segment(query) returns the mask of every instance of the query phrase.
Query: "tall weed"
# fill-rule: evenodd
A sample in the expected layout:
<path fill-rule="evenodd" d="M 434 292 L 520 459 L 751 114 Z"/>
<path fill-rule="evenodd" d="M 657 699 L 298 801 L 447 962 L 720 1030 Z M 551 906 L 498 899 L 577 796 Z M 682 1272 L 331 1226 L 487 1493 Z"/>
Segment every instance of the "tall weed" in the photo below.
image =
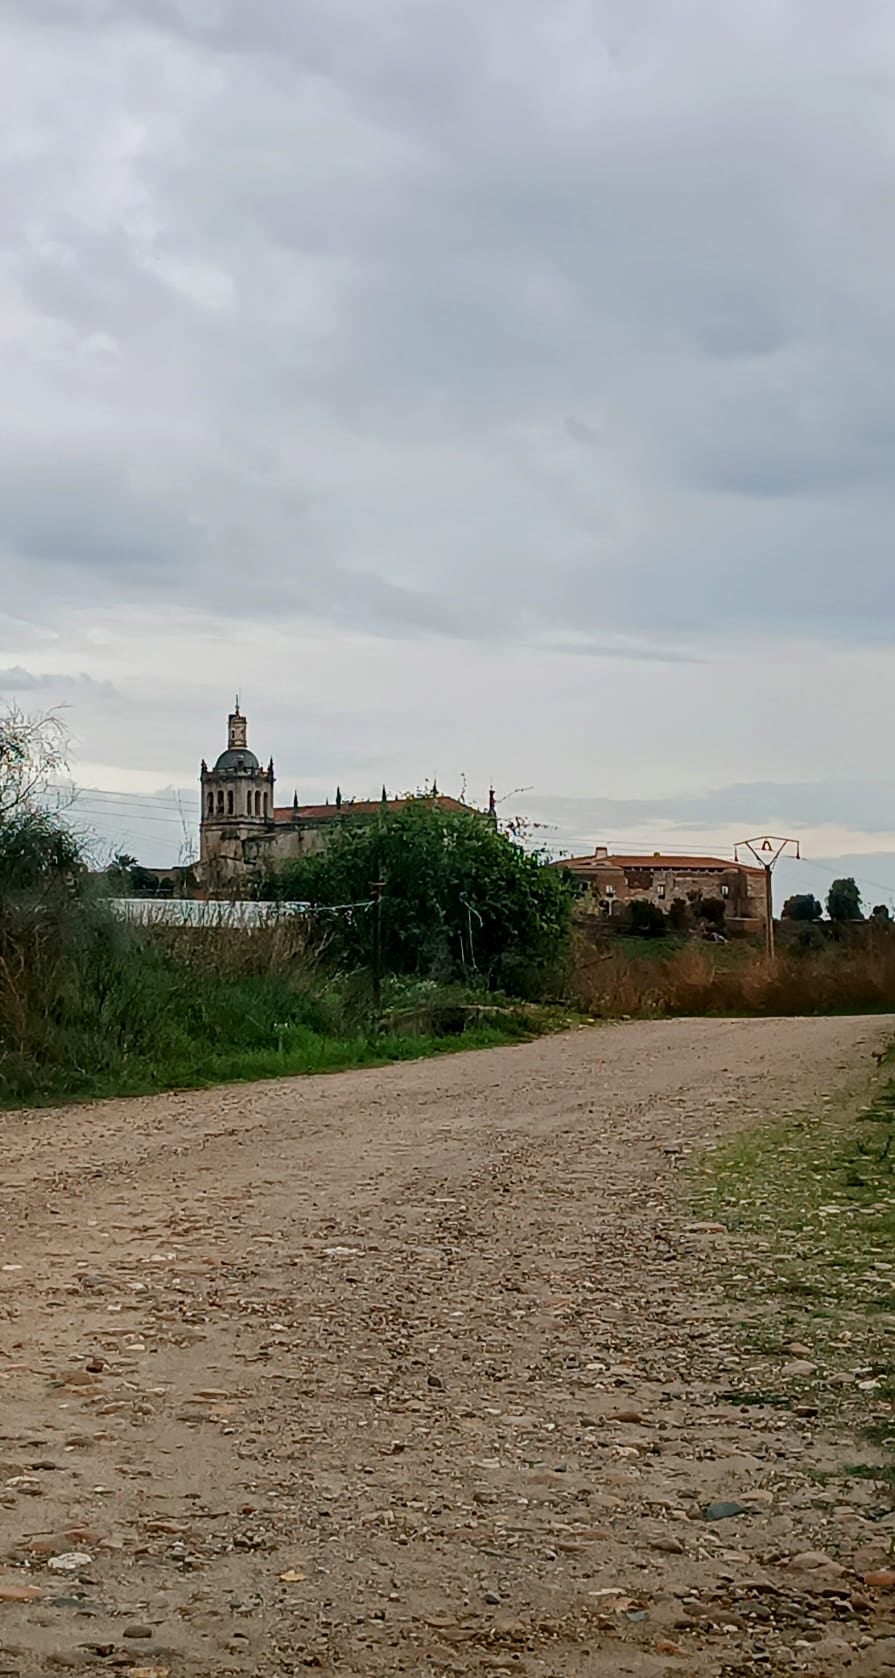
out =
<path fill-rule="evenodd" d="M 656 958 L 629 954 L 621 941 L 595 946 L 582 940 L 576 946 L 570 989 L 578 1005 L 597 1017 L 706 1015 L 799 1015 L 886 1010 L 895 1007 L 895 939 L 888 937 L 849 945 L 832 944 L 822 950 L 781 952 L 773 959 L 750 945 L 732 948 L 691 942 Z"/>

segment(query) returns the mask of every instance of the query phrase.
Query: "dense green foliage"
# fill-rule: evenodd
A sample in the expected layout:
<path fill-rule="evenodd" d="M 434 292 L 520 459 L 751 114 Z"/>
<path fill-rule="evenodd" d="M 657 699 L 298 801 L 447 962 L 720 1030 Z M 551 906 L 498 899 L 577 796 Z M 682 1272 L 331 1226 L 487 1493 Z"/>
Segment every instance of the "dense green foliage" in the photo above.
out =
<path fill-rule="evenodd" d="M 796 894 L 787 899 L 782 910 L 782 918 L 787 920 L 811 923 L 821 919 L 823 912 L 822 906 L 816 897 L 810 894 Z"/>
<path fill-rule="evenodd" d="M 0 1104 L 133 1093 L 279 1075 L 327 1071 L 518 1039 L 537 1030 L 537 1022 L 512 1013 L 470 1014 L 464 1028 L 446 1037 L 439 1031 L 434 1007 L 416 1029 L 383 1031 L 348 985 L 326 980 L 277 941 L 277 932 L 241 935 L 219 930 L 206 939 L 180 929 L 171 937 L 141 931 L 114 918 L 103 903 L 82 900 L 53 918 L 48 930 L 57 948 L 50 954 L 49 939 L 24 940 L 17 987 L 0 986 Z"/>
<path fill-rule="evenodd" d="M 138 1092 L 248 1078 L 327 1070 L 417 1056 L 449 1048 L 515 1040 L 538 1029 L 538 1021 L 514 1011 L 460 1009 L 453 997 L 448 1037 L 439 1022 L 439 996 L 429 995 L 405 1028 L 384 1029 L 370 1013 L 368 997 L 346 980 L 327 976 L 309 958 L 300 923 L 242 934 L 222 928 L 146 930 L 117 919 L 80 864 L 75 843 L 62 825 L 49 818 L 12 827 L 0 822 L 0 1105 Z M 388 987 L 383 1002 L 396 1017 L 408 999 Z"/>
<path fill-rule="evenodd" d="M 670 930 L 669 922 L 663 910 L 648 899 L 634 899 L 626 905 L 618 918 L 618 929 L 623 936 L 650 938 L 664 938 Z"/>
<path fill-rule="evenodd" d="M 863 920 L 861 893 L 853 877 L 836 879 L 831 885 L 827 898 L 827 912 L 831 921 L 835 923 L 857 922 Z"/>
<path fill-rule="evenodd" d="M 491 822 L 475 814 L 444 814 L 423 800 L 396 811 L 385 811 L 370 823 L 345 822 L 334 835 L 324 853 L 285 864 L 259 884 L 260 895 L 288 901 L 306 901 L 323 910 L 339 908 L 324 918 L 329 946 L 339 963 L 368 969 L 373 960 L 377 916 L 371 902 L 373 882 L 382 881 L 381 950 L 383 971 L 398 975 L 432 975 L 445 982 L 462 976 L 520 996 L 537 996 L 559 982 L 568 945 L 572 895 L 567 877 L 503 836 Z"/>

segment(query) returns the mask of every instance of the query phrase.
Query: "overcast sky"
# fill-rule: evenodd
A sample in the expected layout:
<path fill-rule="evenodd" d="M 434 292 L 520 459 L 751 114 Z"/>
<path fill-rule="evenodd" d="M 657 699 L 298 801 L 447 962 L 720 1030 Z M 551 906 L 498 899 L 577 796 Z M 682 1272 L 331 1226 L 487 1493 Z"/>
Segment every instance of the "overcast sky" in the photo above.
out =
<path fill-rule="evenodd" d="M 586 849 L 599 840 L 717 846 L 767 826 L 802 834 L 811 857 L 889 856 L 895 886 L 895 794 L 892 790 L 895 261 L 895 6 L 882 0 L 294 0 L 2 0 L 0 512 L 0 693 L 29 708 L 65 703 L 85 818 L 150 862 L 172 860 L 193 822 L 198 761 L 221 750 L 232 693 L 241 690 L 255 750 L 276 760 L 282 800 L 406 788 L 427 779 L 484 800 L 489 784 L 544 822 L 555 848 Z"/>

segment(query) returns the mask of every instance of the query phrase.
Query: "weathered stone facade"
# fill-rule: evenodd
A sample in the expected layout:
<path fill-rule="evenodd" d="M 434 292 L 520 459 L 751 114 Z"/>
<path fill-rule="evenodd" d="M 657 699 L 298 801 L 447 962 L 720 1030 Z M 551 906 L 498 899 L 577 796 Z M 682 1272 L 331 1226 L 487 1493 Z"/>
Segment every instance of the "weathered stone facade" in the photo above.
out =
<path fill-rule="evenodd" d="M 275 777 L 273 759 L 264 769 L 247 743 L 247 723 L 237 703 L 228 720 L 228 744 L 211 769 L 203 759 L 201 767 L 200 873 L 203 889 L 212 893 L 232 891 L 261 868 L 321 852 L 337 826 L 346 821 L 370 819 L 384 809 L 400 809 L 411 800 L 402 797 L 371 801 L 344 800 L 338 792 L 334 802 L 321 805 L 300 805 L 296 795 L 290 805 L 275 807 Z M 447 812 L 467 811 L 472 807 L 435 793 L 423 795 L 431 805 Z"/>
<path fill-rule="evenodd" d="M 598 846 L 592 856 L 572 858 L 557 864 L 570 872 L 578 884 L 590 890 L 605 915 L 612 916 L 633 899 L 646 899 L 667 913 L 675 899 L 690 901 L 694 896 L 725 900 L 727 920 L 763 926 L 766 918 L 764 870 L 719 858 L 674 856 L 665 854 L 616 856 L 610 854 L 607 847 Z"/>

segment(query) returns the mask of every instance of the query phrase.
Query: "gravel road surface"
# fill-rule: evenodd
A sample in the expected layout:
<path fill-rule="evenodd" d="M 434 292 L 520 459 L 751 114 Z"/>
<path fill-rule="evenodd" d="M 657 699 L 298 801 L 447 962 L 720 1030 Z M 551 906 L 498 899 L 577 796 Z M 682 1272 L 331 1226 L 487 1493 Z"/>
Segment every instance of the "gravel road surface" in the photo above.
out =
<path fill-rule="evenodd" d="M 684 1192 L 687 1159 L 732 1132 L 865 1089 L 891 1020 L 839 1019 L 633 1023 L 591 1028 L 524 1046 L 348 1074 L 0 1117 L 0 1678 L 68 1670 L 202 1678 L 324 1671 L 355 1678 L 516 1673 L 523 1678 L 781 1672 L 872 1678 L 895 1665 L 891 1616 L 837 1605 L 867 1536 L 860 1502 L 836 1524 L 818 1503 L 812 1423 L 789 1412 L 758 1413 L 721 1398 L 736 1383 L 743 1356 L 718 1272 L 728 1237 L 695 1221 Z M 741 1515 L 706 1520 L 705 1507 L 720 1500 L 743 1506 Z M 793 1572 L 791 1560 L 807 1553 L 821 1562 Z"/>

